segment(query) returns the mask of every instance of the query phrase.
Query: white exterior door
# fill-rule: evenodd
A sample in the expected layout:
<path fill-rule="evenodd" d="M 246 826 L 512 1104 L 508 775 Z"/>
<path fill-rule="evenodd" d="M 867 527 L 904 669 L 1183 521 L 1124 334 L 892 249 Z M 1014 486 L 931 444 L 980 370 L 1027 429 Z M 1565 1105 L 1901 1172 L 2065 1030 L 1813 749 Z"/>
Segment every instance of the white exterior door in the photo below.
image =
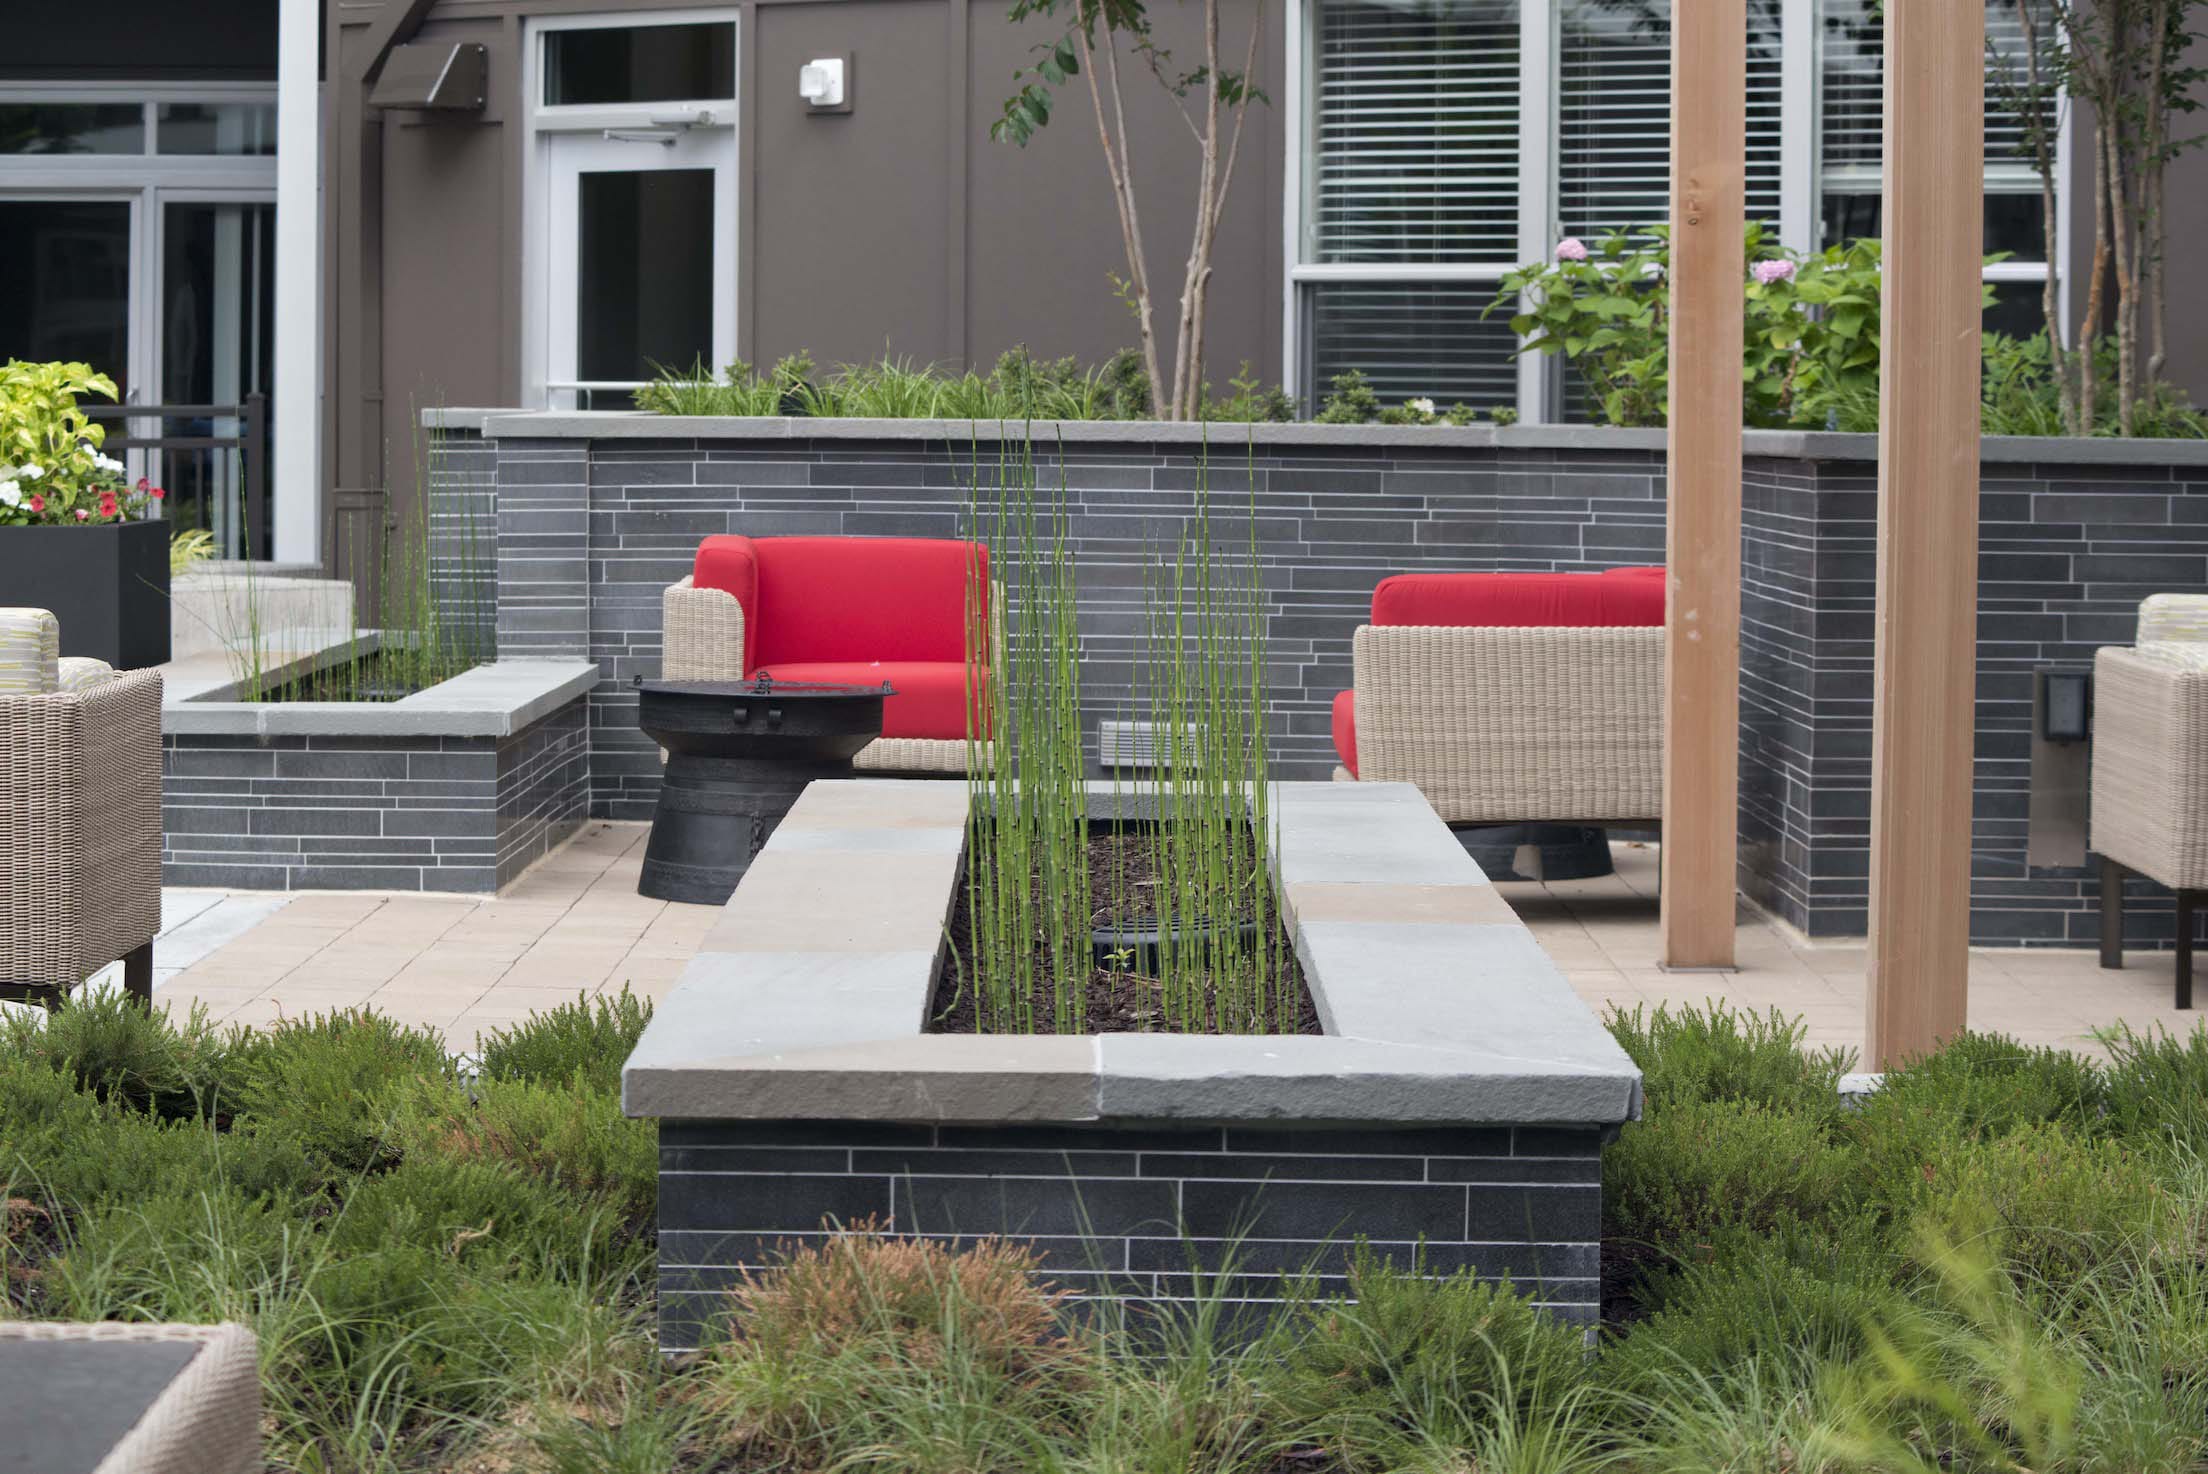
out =
<path fill-rule="evenodd" d="M 621 408 L 629 392 L 664 369 L 716 371 L 734 358 L 736 341 L 735 134 L 729 127 L 644 125 L 552 135 L 546 139 L 546 399 L 552 408 Z"/>

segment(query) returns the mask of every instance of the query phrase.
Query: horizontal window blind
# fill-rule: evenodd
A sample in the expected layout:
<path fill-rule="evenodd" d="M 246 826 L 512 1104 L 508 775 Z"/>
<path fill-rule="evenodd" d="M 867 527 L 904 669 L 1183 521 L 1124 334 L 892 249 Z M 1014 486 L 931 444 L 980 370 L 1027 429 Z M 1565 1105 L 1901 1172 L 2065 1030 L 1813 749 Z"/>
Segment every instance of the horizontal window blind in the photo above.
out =
<path fill-rule="evenodd" d="M 1335 375 L 1352 368 L 1366 374 L 1384 403 L 1393 405 L 1411 397 L 1430 397 L 1441 410 L 1461 401 L 1483 412 L 1498 406 L 1517 406 L 1516 338 L 1509 328 L 1509 308 L 1482 316 L 1497 293 L 1493 283 L 1415 283 L 1313 282 L 1304 289 L 1309 397 L 1315 409 Z"/>
<path fill-rule="evenodd" d="M 1587 238 L 1664 222 L 1669 213 L 1670 0 L 1559 0 L 1557 198 L 1560 234 Z M 1748 0 L 1746 205 L 1749 216 L 1775 222 L 1781 205 L 1781 0 Z"/>
<path fill-rule="evenodd" d="M 1317 13 L 1308 259 L 1324 263 L 1515 263 L 1518 257 L 1519 73 L 1519 6 L 1512 0 L 1320 0 Z"/>
<path fill-rule="evenodd" d="M 1882 163 L 1883 55 L 1880 0 L 1821 0 L 1819 35 L 1820 112 L 1819 167 L 1825 189 L 1876 191 Z M 2017 97 L 2002 79 L 2012 71 L 2021 82 L 2026 66 L 2025 31 L 2014 3 L 1988 3 L 1986 15 L 1987 61 L 1985 147 L 1989 190 L 2037 189 L 2024 119 L 2016 107 Z M 2048 0 L 2036 0 L 2037 33 L 2042 50 L 2053 47 L 2057 28 Z M 2042 107 L 2050 124 L 2055 120 L 2052 101 Z"/>

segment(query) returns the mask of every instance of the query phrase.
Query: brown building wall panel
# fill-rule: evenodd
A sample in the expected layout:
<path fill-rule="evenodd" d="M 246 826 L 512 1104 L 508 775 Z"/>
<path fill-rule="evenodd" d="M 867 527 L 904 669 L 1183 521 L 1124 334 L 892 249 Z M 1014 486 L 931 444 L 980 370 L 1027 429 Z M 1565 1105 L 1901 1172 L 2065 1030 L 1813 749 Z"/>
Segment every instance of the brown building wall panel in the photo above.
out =
<path fill-rule="evenodd" d="M 963 124 L 945 74 L 950 57 L 951 5 L 939 0 L 837 0 L 833 3 L 759 5 L 746 70 L 756 90 L 739 104 L 754 130 L 745 207 L 751 211 L 751 330 L 741 337 L 761 363 L 803 349 L 824 365 L 893 355 L 927 363 L 955 356 L 955 335 L 945 291 L 952 214 L 960 207 L 953 180 L 947 177 L 945 137 Z M 799 69 L 810 58 L 852 54 L 851 112 L 811 114 L 797 93 Z"/>

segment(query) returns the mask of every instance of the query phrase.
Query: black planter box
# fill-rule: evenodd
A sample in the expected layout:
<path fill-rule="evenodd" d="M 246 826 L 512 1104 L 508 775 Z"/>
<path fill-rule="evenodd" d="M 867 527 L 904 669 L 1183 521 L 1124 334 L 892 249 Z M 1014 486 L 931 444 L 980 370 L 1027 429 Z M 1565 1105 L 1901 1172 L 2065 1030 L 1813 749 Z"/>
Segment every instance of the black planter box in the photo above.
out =
<path fill-rule="evenodd" d="M 171 624 L 168 523 L 162 519 L 78 527 L 0 526 L 0 605 L 49 609 L 59 619 L 62 655 L 95 657 L 123 670 L 158 665 L 170 660 Z"/>

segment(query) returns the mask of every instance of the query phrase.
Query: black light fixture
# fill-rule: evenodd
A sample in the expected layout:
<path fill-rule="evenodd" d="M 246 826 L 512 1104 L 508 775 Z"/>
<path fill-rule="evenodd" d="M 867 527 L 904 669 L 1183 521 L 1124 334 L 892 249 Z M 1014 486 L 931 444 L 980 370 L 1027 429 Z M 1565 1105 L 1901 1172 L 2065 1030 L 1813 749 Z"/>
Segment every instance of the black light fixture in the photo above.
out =
<path fill-rule="evenodd" d="M 2055 669 L 2040 670 L 2039 725 L 2042 739 L 2051 743 L 2085 742 L 2090 734 L 2092 699 L 2092 672 L 2088 669 Z"/>

